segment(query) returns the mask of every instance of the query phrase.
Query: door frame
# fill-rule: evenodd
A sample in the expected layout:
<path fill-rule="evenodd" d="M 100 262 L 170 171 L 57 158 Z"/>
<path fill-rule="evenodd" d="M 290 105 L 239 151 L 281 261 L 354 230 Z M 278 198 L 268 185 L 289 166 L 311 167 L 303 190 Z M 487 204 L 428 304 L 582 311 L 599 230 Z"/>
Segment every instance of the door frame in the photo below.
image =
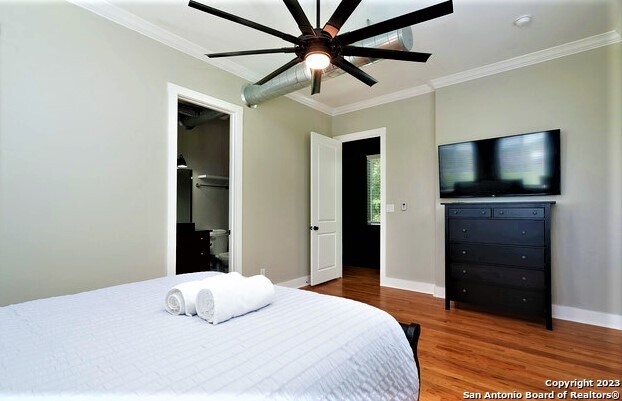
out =
<path fill-rule="evenodd" d="M 243 149 L 243 108 L 239 106 L 169 82 L 167 86 L 168 96 L 168 105 L 167 109 L 168 123 L 167 134 L 168 138 L 167 153 L 167 269 L 167 276 L 176 275 L 176 223 L 177 193 L 177 147 L 178 125 L 178 102 L 181 99 L 205 107 L 225 113 L 230 116 L 229 133 L 230 137 L 229 150 L 229 226 L 231 233 L 229 240 L 229 252 L 230 256 L 229 267 L 230 271 L 242 272 L 242 197 Z"/>
<path fill-rule="evenodd" d="M 386 127 L 379 128 L 337 136 L 332 137 L 344 143 L 359 140 L 380 137 L 381 192 L 380 234 L 380 283 L 381 287 L 386 281 L 386 208 Z M 344 246 L 342 241 L 341 247 Z"/>

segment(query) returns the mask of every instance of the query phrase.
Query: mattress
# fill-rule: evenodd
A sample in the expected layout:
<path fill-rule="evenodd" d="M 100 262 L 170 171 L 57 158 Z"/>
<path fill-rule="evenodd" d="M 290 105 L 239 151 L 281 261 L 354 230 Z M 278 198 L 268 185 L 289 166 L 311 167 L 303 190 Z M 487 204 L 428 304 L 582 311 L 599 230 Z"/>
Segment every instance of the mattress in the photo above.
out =
<path fill-rule="evenodd" d="M 275 301 L 266 307 L 218 325 L 212 325 L 197 317 L 169 315 L 164 308 L 164 298 L 168 289 L 181 282 L 203 278 L 213 273 L 194 273 L 116 286 L 78 294 L 33 301 L 0 308 L 0 398 L 113 399 L 150 399 L 259 400 L 417 400 L 419 382 L 412 352 L 399 324 L 387 313 L 356 301 L 276 286 Z"/>

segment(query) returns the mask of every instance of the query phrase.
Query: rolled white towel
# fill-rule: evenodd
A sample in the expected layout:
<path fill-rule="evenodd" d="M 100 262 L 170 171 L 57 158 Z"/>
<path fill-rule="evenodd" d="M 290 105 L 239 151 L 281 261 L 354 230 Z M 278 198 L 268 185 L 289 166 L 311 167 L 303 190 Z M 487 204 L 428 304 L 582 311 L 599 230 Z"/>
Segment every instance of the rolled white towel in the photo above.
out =
<path fill-rule="evenodd" d="M 257 275 L 235 282 L 228 282 L 208 288 L 204 288 L 199 291 L 197 295 L 196 304 L 197 315 L 211 323 L 216 324 L 226 321 L 234 317 L 243 315 L 266 306 L 272 302 L 274 298 L 274 286 L 270 280 L 262 275 Z"/>
<path fill-rule="evenodd" d="M 236 272 L 225 274 L 220 274 L 201 280 L 187 282 L 176 285 L 167 292 L 165 300 L 165 307 L 168 312 L 174 315 L 179 315 L 184 314 L 191 316 L 196 315 L 196 298 L 199 291 L 203 288 L 208 288 L 219 285 L 221 283 L 232 281 L 237 281 L 243 279 L 243 276 Z"/>

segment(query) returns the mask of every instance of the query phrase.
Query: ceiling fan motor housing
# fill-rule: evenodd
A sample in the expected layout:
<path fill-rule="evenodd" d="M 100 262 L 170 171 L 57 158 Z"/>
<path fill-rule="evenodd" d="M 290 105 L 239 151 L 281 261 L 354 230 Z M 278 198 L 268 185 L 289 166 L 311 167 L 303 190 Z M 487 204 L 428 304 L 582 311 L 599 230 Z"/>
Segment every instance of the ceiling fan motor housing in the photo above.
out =
<path fill-rule="evenodd" d="M 301 41 L 301 45 L 297 47 L 296 52 L 297 56 L 304 60 L 310 53 L 321 53 L 326 54 L 329 58 L 338 57 L 341 53 L 341 47 L 337 41 L 333 40 L 329 34 L 321 30 L 316 30 L 317 36 L 304 35 L 300 37 Z"/>

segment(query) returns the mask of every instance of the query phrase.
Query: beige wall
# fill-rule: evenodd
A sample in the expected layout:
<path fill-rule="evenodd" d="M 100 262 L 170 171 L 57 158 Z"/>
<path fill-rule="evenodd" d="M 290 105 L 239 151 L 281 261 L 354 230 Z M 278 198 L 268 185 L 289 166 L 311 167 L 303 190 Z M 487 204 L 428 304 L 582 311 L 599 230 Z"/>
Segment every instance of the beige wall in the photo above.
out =
<path fill-rule="evenodd" d="M 622 44 L 617 44 L 519 69 L 439 89 L 435 93 L 335 117 L 333 121 L 333 134 L 337 135 L 383 126 L 387 126 L 387 190 L 389 203 L 399 203 L 401 198 L 414 200 L 408 213 L 390 213 L 387 224 L 387 271 L 389 276 L 444 285 L 444 211 L 438 196 L 436 148 L 440 144 L 556 128 L 562 129 L 562 196 L 515 198 L 510 199 L 549 199 L 557 201 L 553 217 L 553 300 L 555 304 L 617 314 L 622 314 L 622 253 L 622 66 Z M 491 200 L 481 198 L 468 201 Z"/>
<path fill-rule="evenodd" d="M 362 131 L 386 126 L 386 141 L 387 179 L 386 188 L 388 204 L 395 204 L 395 212 L 387 214 L 386 234 L 387 248 L 386 275 L 390 277 L 421 282 L 434 283 L 434 242 L 435 218 L 434 214 L 435 184 L 434 93 L 428 94 L 339 116 L 333 117 L 333 134 L 338 135 Z M 401 202 L 408 202 L 408 211 L 400 211 Z"/>
<path fill-rule="evenodd" d="M 615 121 L 622 119 L 622 103 L 613 96 L 619 93 L 619 79 L 612 79 L 614 75 L 621 76 L 620 61 L 622 45 L 617 44 L 504 73 L 444 88 L 437 91 L 436 140 L 438 144 L 555 128 L 561 128 L 562 195 L 523 199 L 549 199 L 557 201 L 552 217 L 552 264 L 553 303 L 590 310 L 622 314 L 621 277 L 622 258 L 617 253 L 622 244 L 619 240 L 622 226 L 619 210 L 622 201 L 619 163 L 622 157 L 618 139 L 622 133 Z M 444 284 L 443 270 L 442 236 L 437 234 L 437 284 Z M 442 233 L 442 207 L 437 206 L 437 233 Z"/>
<path fill-rule="evenodd" d="M 167 81 L 241 106 L 239 95 L 243 80 L 68 3 L 0 3 L 0 178 L 0 305 L 53 295 L 69 293 L 166 275 Z M 330 117 L 283 97 L 253 110 L 244 109 L 244 131 L 243 268 L 245 275 L 258 272 L 260 265 L 267 267 L 269 277 L 278 282 L 308 274 L 308 131 L 331 133 Z"/>

